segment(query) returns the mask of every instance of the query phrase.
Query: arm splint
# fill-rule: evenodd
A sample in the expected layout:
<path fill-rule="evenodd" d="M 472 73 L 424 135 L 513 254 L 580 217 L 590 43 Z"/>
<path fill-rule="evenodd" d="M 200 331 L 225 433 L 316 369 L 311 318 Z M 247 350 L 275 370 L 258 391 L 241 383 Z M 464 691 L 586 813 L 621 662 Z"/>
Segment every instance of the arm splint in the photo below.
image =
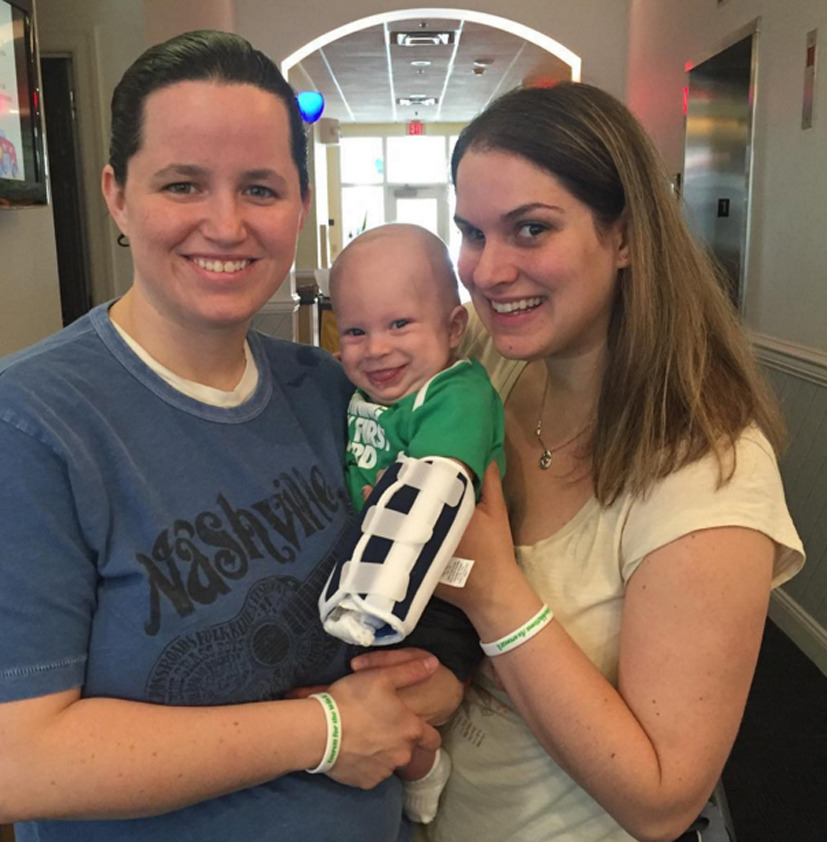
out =
<path fill-rule="evenodd" d="M 418 459 L 401 454 L 380 478 L 366 502 L 358 528 L 351 533 L 350 544 L 341 555 L 342 561 L 333 570 L 318 602 L 325 631 L 350 643 L 362 646 L 388 645 L 400 642 L 413 630 L 456 548 L 474 511 L 475 499 L 473 484 L 468 470 L 455 460 L 437 456 Z"/>

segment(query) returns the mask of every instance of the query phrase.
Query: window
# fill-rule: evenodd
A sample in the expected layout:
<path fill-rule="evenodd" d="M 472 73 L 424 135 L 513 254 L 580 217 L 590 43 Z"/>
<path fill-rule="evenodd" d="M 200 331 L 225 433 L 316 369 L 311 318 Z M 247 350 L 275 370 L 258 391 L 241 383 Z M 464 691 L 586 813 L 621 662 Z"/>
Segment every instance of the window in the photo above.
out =
<path fill-rule="evenodd" d="M 388 222 L 406 222 L 420 225 L 432 231 L 447 243 L 452 258 L 455 263 L 459 255 L 460 237 L 453 220 L 455 201 L 453 188 L 450 184 L 450 155 L 458 136 L 428 135 L 424 136 L 344 137 L 340 142 L 343 247 L 361 232 Z M 461 299 L 467 300 L 468 294 L 461 288 Z"/>
<path fill-rule="evenodd" d="M 343 246 L 364 230 L 375 227 L 384 223 L 386 218 L 383 186 L 342 186 L 342 198 Z"/>
<path fill-rule="evenodd" d="M 389 183 L 400 184 L 445 184 L 448 178 L 446 140 L 443 136 L 387 137 L 387 179 Z"/>
<path fill-rule="evenodd" d="M 343 184 L 380 184 L 384 181 L 383 176 L 384 162 L 382 138 L 376 137 L 353 137 L 340 140 L 341 168 L 341 180 Z"/>

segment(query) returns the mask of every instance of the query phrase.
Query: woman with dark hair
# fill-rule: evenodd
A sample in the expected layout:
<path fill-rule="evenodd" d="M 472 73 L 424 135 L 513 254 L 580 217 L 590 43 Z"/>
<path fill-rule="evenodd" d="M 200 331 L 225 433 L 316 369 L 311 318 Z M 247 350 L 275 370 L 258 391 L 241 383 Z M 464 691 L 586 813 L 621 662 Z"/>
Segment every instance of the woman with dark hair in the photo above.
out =
<path fill-rule="evenodd" d="M 293 93 L 271 61 L 234 34 L 195 31 L 150 49 L 130 67 L 112 97 L 112 151 L 101 182 L 109 210 L 131 246 L 135 280 L 124 297 L 96 308 L 60 333 L 0 363 L 0 638 L 0 822 L 16 822 L 17 840 L 318 840 L 400 838 L 401 798 L 393 770 L 408 760 L 414 745 L 436 748 L 440 737 L 425 720 L 445 717 L 459 699 L 460 683 L 424 651 L 390 668 L 347 676 L 348 647 L 322 631 L 315 604 L 349 520 L 342 466 L 346 409 L 352 389 L 335 361 L 319 350 L 270 339 L 249 330 L 252 317 L 288 275 L 309 202 L 305 139 Z M 287 689 L 329 683 L 318 698 L 282 699 Z"/>
<path fill-rule="evenodd" d="M 442 842 L 674 840 L 692 824 L 712 792 L 738 729 L 759 648 L 771 588 L 791 578 L 803 563 L 802 547 L 787 510 L 775 457 L 783 437 L 778 410 L 757 372 L 745 337 L 709 260 L 687 231 L 668 179 L 647 137 L 627 109 L 611 96 L 589 85 L 566 83 L 553 88 L 516 90 L 495 102 L 462 131 L 453 156 L 457 222 L 463 237 L 458 269 L 475 305 L 467 353 L 480 357 L 505 401 L 507 470 L 503 495 L 493 473 L 485 479 L 483 500 L 458 552 L 476 562 L 466 588 L 439 591 L 469 615 L 489 656 L 443 738 L 455 767 L 428 838 Z M 367 655 L 361 664 L 379 663 L 382 655 Z"/>

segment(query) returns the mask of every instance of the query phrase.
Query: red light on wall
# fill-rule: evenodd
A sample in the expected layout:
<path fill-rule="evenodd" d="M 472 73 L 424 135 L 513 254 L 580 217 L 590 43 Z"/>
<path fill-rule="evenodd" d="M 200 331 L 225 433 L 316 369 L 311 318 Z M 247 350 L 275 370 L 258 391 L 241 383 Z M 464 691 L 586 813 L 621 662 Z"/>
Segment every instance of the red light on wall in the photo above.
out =
<path fill-rule="evenodd" d="M 551 88 L 559 84 L 560 79 L 553 77 L 546 76 L 541 74 L 537 74 L 524 77 L 522 81 L 522 86 L 529 88 Z"/>
<path fill-rule="evenodd" d="M 412 121 L 407 124 L 407 133 L 409 136 L 420 135 L 424 135 L 424 124 L 419 121 Z"/>

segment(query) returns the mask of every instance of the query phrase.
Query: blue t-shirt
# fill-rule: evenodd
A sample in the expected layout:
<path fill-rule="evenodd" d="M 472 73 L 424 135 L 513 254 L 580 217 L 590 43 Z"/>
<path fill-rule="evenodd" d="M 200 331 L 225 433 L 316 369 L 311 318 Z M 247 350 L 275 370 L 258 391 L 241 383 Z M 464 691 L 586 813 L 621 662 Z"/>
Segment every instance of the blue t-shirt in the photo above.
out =
<path fill-rule="evenodd" d="M 81 686 L 83 696 L 104 696 L 170 705 L 222 705 L 279 698 L 290 686 L 331 682 L 346 672 L 347 646 L 323 633 L 315 605 L 334 560 L 337 539 L 351 517 L 340 463 L 345 444 L 345 410 L 352 389 L 335 360 L 317 349 L 250 334 L 249 341 L 260 376 L 256 392 L 240 406 L 220 409 L 182 395 L 145 366 L 116 333 L 104 304 L 58 334 L 0 362 L 0 702 L 38 696 Z M 327 778 L 300 773 L 147 820 L 26 822 L 16 827 L 18 842 L 150 840 L 160 842 L 302 840 L 396 840 L 400 825 L 399 783 L 393 778 L 369 792 L 342 786 Z"/>

